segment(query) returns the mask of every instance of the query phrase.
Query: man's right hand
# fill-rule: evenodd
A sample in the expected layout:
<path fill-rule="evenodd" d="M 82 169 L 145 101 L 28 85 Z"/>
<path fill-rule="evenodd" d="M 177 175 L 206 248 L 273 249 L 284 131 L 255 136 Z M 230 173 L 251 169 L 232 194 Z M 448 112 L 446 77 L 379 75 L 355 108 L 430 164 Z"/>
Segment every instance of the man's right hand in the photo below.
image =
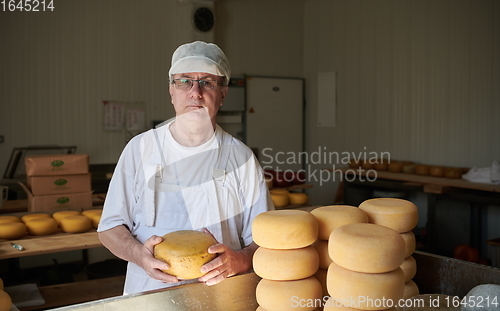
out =
<path fill-rule="evenodd" d="M 162 242 L 163 238 L 159 236 L 153 235 L 147 240 L 145 242 L 141 251 L 141 255 L 138 263 L 147 273 L 151 278 L 156 279 L 165 283 L 174 283 L 179 281 L 175 276 L 168 274 L 169 265 L 163 261 L 159 260 L 154 257 L 154 246 Z"/>

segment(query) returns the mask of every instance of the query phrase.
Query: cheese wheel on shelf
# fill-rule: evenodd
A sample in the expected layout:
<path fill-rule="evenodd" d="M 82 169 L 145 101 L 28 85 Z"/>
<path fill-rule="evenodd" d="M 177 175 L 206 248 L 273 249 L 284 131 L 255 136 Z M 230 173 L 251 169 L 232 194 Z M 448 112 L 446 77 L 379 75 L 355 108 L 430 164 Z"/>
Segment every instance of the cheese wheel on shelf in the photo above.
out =
<path fill-rule="evenodd" d="M 80 215 L 82 214 L 78 211 L 72 210 L 67 210 L 65 211 L 58 211 L 54 213 L 53 213 L 52 217 L 57 221 L 58 225 L 60 225 L 63 218 L 70 216 L 75 216 Z"/>
<path fill-rule="evenodd" d="M 333 311 L 331 310 L 338 311 L 364 311 L 362 310 L 344 306 L 338 301 L 332 298 L 334 297 L 330 297 L 325 301 L 323 311 L 329 311 L 327 310 Z M 398 309 L 394 307 L 387 309 L 382 310 L 385 311 L 394 311 L 398 310 Z"/>
<path fill-rule="evenodd" d="M 68 233 L 80 233 L 85 232 L 91 229 L 92 227 L 91 220 L 87 217 L 83 215 L 74 215 L 70 216 L 67 216 L 60 219 L 60 224 L 59 224 L 62 231 Z"/>
<path fill-rule="evenodd" d="M 312 246 L 315 248 L 319 256 L 319 268 L 324 269 L 328 269 L 329 266 L 332 261 L 332 260 L 329 255 L 328 248 L 328 241 L 318 239 L 314 242 Z"/>
<path fill-rule="evenodd" d="M 411 256 L 407 257 L 406 257 L 400 267 L 403 271 L 405 275 L 405 282 L 407 282 L 411 280 L 415 276 L 417 271 L 417 267 L 416 260 Z"/>
<path fill-rule="evenodd" d="M 419 295 L 419 291 L 418 287 L 414 281 L 410 280 L 411 281 L 407 281 L 404 285 L 404 288 L 403 299 L 408 299 L 415 296 Z"/>
<path fill-rule="evenodd" d="M 278 281 L 263 279 L 258 282 L 256 289 L 256 298 L 258 305 L 267 310 L 293 311 L 306 310 L 313 310 L 321 306 L 319 305 L 310 305 L 316 301 L 316 303 L 320 302 L 322 297 L 322 290 L 321 285 L 317 279 L 313 277 L 309 277 L 304 279 L 287 281 Z"/>
<path fill-rule="evenodd" d="M 272 194 L 287 194 L 291 192 L 285 188 L 274 188 L 269 191 Z"/>
<path fill-rule="evenodd" d="M 399 300 L 403 298 L 404 290 L 404 274 L 400 267 L 392 271 L 384 273 L 361 273 L 342 268 L 333 261 L 328 270 L 327 277 L 327 287 L 328 293 L 344 306 L 364 310 L 381 310 L 396 306 Z"/>
<path fill-rule="evenodd" d="M 21 222 L 21 219 L 19 217 L 15 216 L 0 216 L 0 223 L 15 222 Z"/>
<path fill-rule="evenodd" d="M 46 213 L 35 213 L 31 214 L 28 214 L 21 217 L 22 222 L 25 223 L 33 219 L 40 218 L 52 218 L 52 216 Z"/>
<path fill-rule="evenodd" d="M 255 273 L 262 278 L 272 280 L 294 280 L 306 278 L 312 276 L 319 269 L 319 260 L 317 250 L 312 246 L 306 246 L 308 247 L 297 249 L 268 249 L 260 246 L 255 252 L 253 258 L 253 268 Z"/>
<path fill-rule="evenodd" d="M 7 311 L 11 310 L 12 306 L 12 300 L 9 294 L 3 290 L 0 290 L 0 311 Z"/>
<path fill-rule="evenodd" d="M 370 223 L 376 224 L 388 227 L 400 233 L 411 231 L 418 223 L 418 209 L 415 204 L 407 200 L 394 198 L 376 198 L 374 199 L 370 199 L 365 201 L 360 204 L 359 208 L 365 212 L 368 216 Z"/>
<path fill-rule="evenodd" d="M 16 222 L 10 222 L 8 223 L 1 223 L 0 226 L 0 239 L 5 239 L 9 240 L 18 239 L 26 235 L 27 233 L 27 229 L 25 224 L 24 223 Z"/>
<path fill-rule="evenodd" d="M 368 217 L 364 211 L 356 207 L 347 205 L 330 205 L 316 208 L 310 212 L 315 216 L 318 222 L 318 239 L 323 240 L 329 240 L 330 234 L 337 228 L 344 225 L 354 223 L 368 223 Z"/>
<path fill-rule="evenodd" d="M 411 256 L 415 250 L 416 248 L 416 240 L 415 235 L 412 230 L 407 232 L 401 233 L 400 234 L 405 242 L 405 254 L 404 256 L 405 258 Z"/>
<path fill-rule="evenodd" d="M 415 173 L 418 175 L 429 175 L 429 166 L 427 165 L 416 165 L 415 168 Z"/>
<path fill-rule="evenodd" d="M 393 172 L 402 172 L 404 165 L 405 165 L 404 162 L 391 162 L 388 166 L 388 171 Z"/>
<path fill-rule="evenodd" d="M 330 258 L 338 265 L 346 269 L 359 272 L 370 273 L 382 273 L 391 271 L 397 269 L 403 262 L 404 258 L 405 246 L 403 238 L 398 233 L 391 229 L 383 226 L 367 223 L 357 223 L 355 224 L 349 224 L 338 228 L 331 234 L 328 245 Z"/>
<path fill-rule="evenodd" d="M 90 210 L 85 210 L 81 212 L 81 214 L 86 216 L 90 218 L 90 215 L 102 215 L 102 209 L 88 209 Z"/>
<path fill-rule="evenodd" d="M 91 222 L 93 228 L 97 229 L 101 218 L 101 215 L 99 214 L 91 214 L 89 218 L 90 218 Z"/>
<path fill-rule="evenodd" d="M 302 248 L 311 245 L 316 241 L 318 234 L 318 224 L 316 219 L 311 213 L 300 210 L 276 210 L 262 213 L 256 216 L 252 224 L 252 234 L 254 242 L 259 246 L 271 249 L 291 249 Z"/>
<path fill-rule="evenodd" d="M 48 235 L 52 234 L 56 232 L 58 228 L 58 225 L 56 220 L 52 218 L 35 218 L 37 219 L 32 219 L 27 222 L 26 223 L 27 230 L 30 235 L 40 236 L 44 235 Z"/>
<path fill-rule="evenodd" d="M 288 206 L 290 204 L 290 200 L 288 194 L 272 193 L 270 193 L 271 199 L 275 207 L 276 208 L 280 208 Z"/>
<path fill-rule="evenodd" d="M 307 194 L 306 193 L 290 192 L 288 195 L 290 204 L 295 205 L 304 205 L 308 203 L 309 198 Z"/>

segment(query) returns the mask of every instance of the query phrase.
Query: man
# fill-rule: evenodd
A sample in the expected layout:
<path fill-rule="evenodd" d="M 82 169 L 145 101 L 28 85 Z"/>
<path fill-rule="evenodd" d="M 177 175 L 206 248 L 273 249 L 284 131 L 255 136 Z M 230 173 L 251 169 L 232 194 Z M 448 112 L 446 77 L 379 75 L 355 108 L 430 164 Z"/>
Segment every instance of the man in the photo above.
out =
<path fill-rule="evenodd" d="M 209 252 L 219 255 L 201 268 L 205 275 L 197 280 L 208 285 L 217 284 L 229 276 L 248 271 L 251 267 L 253 254 L 257 247 L 251 236 L 251 224 L 256 215 L 274 208 L 264 181 L 262 169 L 250 149 L 220 128 L 216 123 L 216 115 L 227 93 L 230 76 L 229 62 L 223 52 L 214 44 L 197 41 L 179 47 L 172 56 L 172 65 L 169 72 L 170 81 L 169 90 L 176 117 L 160 126 L 134 137 L 126 146 L 118 162 L 110 184 L 98 230 L 100 240 L 112 253 L 128 262 L 124 294 L 131 294 L 181 284 L 177 278 L 160 270 L 168 270 L 168 264 L 154 258 L 153 253 L 154 246 L 162 241 L 161 235 L 178 230 L 204 230 L 211 233 L 220 243 L 209 248 Z"/>

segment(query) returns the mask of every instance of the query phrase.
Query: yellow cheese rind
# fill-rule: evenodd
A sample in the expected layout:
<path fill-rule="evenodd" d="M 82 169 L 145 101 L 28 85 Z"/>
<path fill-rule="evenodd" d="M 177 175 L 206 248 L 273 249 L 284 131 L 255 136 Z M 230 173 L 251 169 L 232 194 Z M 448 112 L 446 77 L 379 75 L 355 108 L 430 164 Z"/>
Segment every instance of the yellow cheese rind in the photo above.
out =
<path fill-rule="evenodd" d="M 323 240 L 328 240 L 331 233 L 337 228 L 344 225 L 354 223 L 368 223 L 368 217 L 363 211 L 356 207 L 347 205 L 331 205 L 329 206 L 325 206 L 319 207 L 311 211 L 318 221 L 318 239 Z"/>
<path fill-rule="evenodd" d="M 48 235 L 52 234 L 56 232 L 58 228 L 58 225 L 56 220 L 52 218 L 36 218 L 28 221 L 26 223 L 27 230 L 30 235 L 34 235 L 39 236 Z"/>
<path fill-rule="evenodd" d="M 268 249 L 260 246 L 255 252 L 253 258 L 253 268 L 255 273 L 262 278 L 272 280 L 294 280 L 306 278 L 312 276 L 319 269 L 319 257 L 315 248 L 311 246 L 298 249 Z"/>
<path fill-rule="evenodd" d="M 18 239 L 26 235 L 27 233 L 27 229 L 25 224 L 24 223 L 16 222 L 10 222 L 8 223 L 4 223 L 0 224 L 0 239 L 4 239 L 11 240 Z"/>
<path fill-rule="evenodd" d="M 92 228 L 91 220 L 87 217 L 82 215 L 73 215 L 71 216 L 66 216 L 61 218 L 60 221 L 59 225 L 62 231 L 68 233 L 80 233 L 88 231 Z"/>
<path fill-rule="evenodd" d="M 90 214 L 89 217 L 91 221 L 92 225 L 93 228 L 97 229 L 101 218 L 101 214 Z"/>
<path fill-rule="evenodd" d="M 19 217 L 15 216 L 0 216 L 0 223 L 15 222 L 21 222 L 21 219 Z"/>
<path fill-rule="evenodd" d="M 416 260 L 411 256 L 407 257 L 406 257 L 400 267 L 403 271 L 405 275 L 405 282 L 407 282 L 411 280 L 415 276 L 417 271 L 417 267 Z"/>
<path fill-rule="evenodd" d="M 0 290 L 0 311 L 7 311 L 11 310 L 12 304 L 12 300 L 9 294 L 3 290 Z"/>
<path fill-rule="evenodd" d="M 327 287 L 328 293 L 344 306 L 364 310 L 382 310 L 397 305 L 398 301 L 403 298 L 404 286 L 404 274 L 400 267 L 392 271 L 384 273 L 361 273 L 345 269 L 332 262 L 328 270 L 327 277 Z"/>
<path fill-rule="evenodd" d="M 403 299 L 408 299 L 415 296 L 419 295 L 419 291 L 418 287 L 414 281 L 410 280 L 411 281 L 407 281 L 404 285 L 404 288 Z"/>
<path fill-rule="evenodd" d="M 21 217 L 22 222 L 25 223 L 33 219 L 40 218 L 51 218 L 52 216 L 48 214 L 44 213 L 34 213 L 32 214 L 28 214 Z"/>
<path fill-rule="evenodd" d="M 257 303 L 266 310 L 294 311 L 309 310 L 313 310 L 321 306 L 322 290 L 321 285 L 317 279 L 313 277 L 309 277 L 301 280 L 285 281 L 278 281 L 263 279 L 257 284 L 256 295 Z M 318 305 L 314 305 L 315 301 Z"/>
<path fill-rule="evenodd" d="M 210 235 L 203 232 L 192 230 L 179 230 L 163 235 L 163 241 L 154 247 L 154 257 L 169 264 L 170 268 L 162 272 L 173 275 L 180 279 L 193 279 L 198 278 L 204 275 L 201 271 L 201 267 L 206 263 L 214 259 L 217 255 L 208 252 L 208 248 L 218 242 Z"/>
<path fill-rule="evenodd" d="M 71 216 L 78 216 L 82 214 L 78 211 L 71 210 L 67 210 L 65 211 L 58 211 L 54 213 L 53 213 L 52 217 L 56 220 L 59 225 L 61 224 L 61 220 L 66 217 Z"/>
<path fill-rule="evenodd" d="M 409 232 L 400 233 L 402 237 L 405 242 L 405 253 L 404 258 L 408 257 L 412 255 L 416 248 L 416 241 L 415 234 L 411 231 L 407 231 Z"/>
<path fill-rule="evenodd" d="M 318 233 L 318 224 L 316 219 L 311 213 L 300 210 L 276 210 L 262 213 L 256 216 L 252 224 L 252 234 L 254 242 L 259 246 L 271 249 L 291 249 L 302 248 L 311 245 L 316 241 Z"/>
<path fill-rule="evenodd" d="M 368 215 L 370 224 L 372 223 L 388 227 L 400 233 L 407 232 L 415 228 L 418 223 L 418 209 L 415 204 L 406 200 L 394 198 L 376 198 L 367 200 L 361 203 L 359 207 L 361 209 Z"/>
<path fill-rule="evenodd" d="M 304 205 L 308 203 L 309 198 L 307 194 L 305 193 L 294 193 L 290 192 L 292 193 L 288 193 L 290 204 L 295 205 Z"/>
<path fill-rule="evenodd" d="M 270 193 L 271 199 L 275 207 L 278 208 L 287 206 L 290 204 L 290 200 L 288 195 L 286 194 L 274 193 Z"/>
<path fill-rule="evenodd" d="M 400 234 L 389 228 L 383 226 L 367 223 L 356 223 L 342 226 L 338 228 L 331 234 L 328 245 L 330 258 L 338 265 L 344 268 L 354 271 L 368 273 L 382 273 L 394 270 L 402 265 L 404 258 L 405 246 L 404 241 Z"/>
<path fill-rule="evenodd" d="M 101 215 L 102 215 L 103 210 L 101 209 L 88 209 L 90 210 L 85 210 L 80 213 L 90 218 L 90 215 L 96 215 L 94 214 Z"/>
<path fill-rule="evenodd" d="M 319 268 L 324 269 L 328 269 L 329 266 L 332 261 L 332 260 L 329 255 L 328 245 L 328 241 L 320 240 L 316 240 L 312 245 L 316 250 L 319 256 Z"/>

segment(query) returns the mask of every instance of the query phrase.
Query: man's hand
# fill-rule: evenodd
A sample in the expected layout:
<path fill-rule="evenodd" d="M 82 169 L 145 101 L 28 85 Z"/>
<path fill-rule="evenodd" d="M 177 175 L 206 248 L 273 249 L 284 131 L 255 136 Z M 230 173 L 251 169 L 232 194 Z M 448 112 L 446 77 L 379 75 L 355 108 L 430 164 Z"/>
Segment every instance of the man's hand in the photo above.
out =
<path fill-rule="evenodd" d="M 207 274 L 197 279 L 201 282 L 203 282 L 208 285 L 214 285 L 222 281 L 228 277 L 250 270 L 252 263 L 253 254 L 258 246 L 253 243 L 249 246 L 243 249 L 235 251 L 223 244 L 220 243 L 209 247 L 208 252 L 212 254 L 219 254 L 216 258 L 202 266 L 201 271 Z M 211 234 L 208 230 L 204 229 L 205 232 Z"/>
<path fill-rule="evenodd" d="M 154 257 L 154 246 L 162 242 L 163 240 L 161 237 L 154 235 L 144 242 L 143 248 L 136 254 L 140 256 L 137 259 L 137 264 L 142 267 L 151 278 L 156 279 L 165 283 L 173 283 L 179 281 L 175 276 L 168 274 L 169 265 L 163 261 L 159 260 Z M 167 273 L 162 271 L 160 270 L 166 270 Z"/>

